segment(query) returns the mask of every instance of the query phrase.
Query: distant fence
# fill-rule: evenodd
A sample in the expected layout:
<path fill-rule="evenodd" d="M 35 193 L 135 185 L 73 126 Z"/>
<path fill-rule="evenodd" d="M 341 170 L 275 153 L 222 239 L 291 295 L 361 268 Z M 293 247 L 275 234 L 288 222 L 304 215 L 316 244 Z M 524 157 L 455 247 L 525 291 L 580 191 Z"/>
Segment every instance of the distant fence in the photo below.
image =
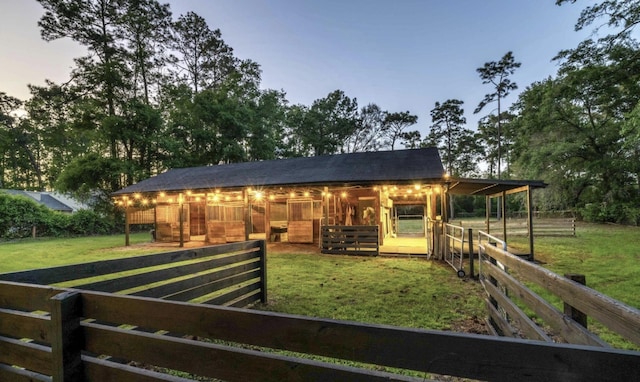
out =
<path fill-rule="evenodd" d="M 505 242 L 484 232 L 478 232 L 479 261 L 479 276 L 488 296 L 486 301 L 490 319 L 490 324 L 495 333 L 506 336 L 527 338 L 550 342 L 552 334 L 570 343 L 594 346 L 608 346 L 605 342 L 567 315 L 529 289 L 523 282 L 534 283 L 560 298 L 568 306 L 598 321 L 606 327 L 640 347 L 640 311 L 569 279 L 556 274 L 547 269 L 508 252 Z M 535 322 L 520 308 L 517 302 L 526 305 L 536 316 Z M 540 327 L 541 322 L 553 330 L 551 335 Z"/>
<path fill-rule="evenodd" d="M 533 217 L 533 233 L 534 237 L 549 236 L 576 236 L 576 221 L 572 218 L 541 218 Z M 507 218 L 507 234 L 515 236 L 528 236 L 528 226 L 527 219 L 515 218 Z M 458 219 L 450 221 L 466 228 L 471 228 L 475 231 L 486 231 L 486 223 L 483 219 L 463 220 Z M 496 236 L 502 236 L 502 221 L 492 220 L 490 225 L 491 233 L 495 233 Z"/>
<path fill-rule="evenodd" d="M 82 290 L 129 294 L 135 296 L 159 298 L 176 301 L 191 301 L 210 304 L 243 307 L 259 301 L 267 301 L 266 276 L 266 247 L 264 241 L 255 240 L 244 242 L 212 246 L 133 257 L 19 272 L 0 274 L 0 280 L 45 285 L 52 285 L 56 284 Z"/>
<path fill-rule="evenodd" d="M 379 253 L 379 230 L 378 226 L 359 225 L 355 226 L 322 226 L 321 233 L 321 252 L 329 254 L 369 255 L 377 256 Z"/>
<path fill-rule="evenodd" d="M 426 381 L 430 373 L 493 381 L 546 380 L 580 381 L 633 380 L 640 372 L 640 353 L 614 349 L 528 341 L 506 338 L 365 324 L 163 300 L 6 282 L 0 283 L 0 380 L 21 381 L 161 381 L 186 382 L 191 380 L 166 371 L 178 371 L 202 378 L 217 378 L 229 381 L 314 381 L 337 380 L 360 381 Z M 414 371 L 412 377 L 383 371 L 388 368 Z"/>

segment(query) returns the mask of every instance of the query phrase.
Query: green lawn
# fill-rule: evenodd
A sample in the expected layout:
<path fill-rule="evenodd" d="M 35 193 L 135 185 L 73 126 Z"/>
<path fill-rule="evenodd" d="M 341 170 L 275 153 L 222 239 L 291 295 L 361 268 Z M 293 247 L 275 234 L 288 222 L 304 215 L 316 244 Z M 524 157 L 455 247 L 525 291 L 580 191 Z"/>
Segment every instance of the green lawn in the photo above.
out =
<path fill-rule="evenodd" d="M 262 309 L 318 317 L 433 329 L 474 331 L 483 329 L 479 323 L 485 315 L 481 287 L 476 282 L 460 280 L 450 266 L 418 258 L 383 258 L 355 257 L 312 254 L 283 254 L 269 254 L 268 288 L 270 303 Z"/>
<path fill-rule="evenodd" d="M 163 248 L 152 248 L 135 246 L 129 247 L 124 247 L 125 239 L 124 235 L 57 239 L 50 238 L 29 239 L 0 243 L 0 273 L 50 267 L 54 266 L 80 263 L 139 255 L 163 251 Z M 138 244 L 150 241 L 150 235 L 146 233 L 131 234 L 130 244 Z"/>
<path fill-rule="evenodd" d="M 545 267 L 560 275 L 572 273 L 585 275 L 587 286 L 635 308 L 640 308 L 640 238 L 640 227 L 580 223 L 576 230 L 576 237 L 536 237 L 534 246 L 536 259 Z M 589 328 L 615 347 L 620 348 L 639 350 L 639 348 L 611 332 L 589 317 L 588 322 Z M 563 305 L 560 299 L 546 292 L 540 287 L 532 286 L 532 289 L 561 309 Z M 509 244 L 527 249 L 526 238 L 512 238 Z"/>

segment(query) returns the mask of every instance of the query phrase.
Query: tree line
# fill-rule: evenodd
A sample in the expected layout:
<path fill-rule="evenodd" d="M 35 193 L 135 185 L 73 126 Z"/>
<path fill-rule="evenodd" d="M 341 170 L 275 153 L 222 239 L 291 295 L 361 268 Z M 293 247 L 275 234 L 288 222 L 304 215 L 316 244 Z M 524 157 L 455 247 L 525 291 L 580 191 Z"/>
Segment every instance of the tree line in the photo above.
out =
<path fill-rule="evenodd" d="M 640 15 L 640 0 L 604 1 L 584 8 L 574 28 L 578 30 L 605 23 L 612 34 L 583 41 L 575 48 L 557 53 L 558 74 L 529 85 L 509 108 L 503 99 L 518 88 L 511 78 L 520 65 L 511 52 L 476 69 L 480 80 L 490 90 L 473 111 L 480 114 L 490 104 L 498 107 L 480 119 L 477 127 L 467 127 L 462 100 L 453 98 L 434 103 L 429 131 L 424 137 L 414 128 L 419 118 L 409 111 L 388 111 L 373 103 L 363 106 L 339 88 L 309 105 L 290 104 L 283 90 L 261 88 L 261 68 L 256 61 L 237 57 L 218 29 L 211 28 L 205 19 L 193 12 L 174 16 L 169 6 L 156 0 L 37 0 L 46 11 L 38 23 L 43 40 L 70 38 L 86 48 L 86 55 L 76 58 L 67 83 L 46 82 L 44 86 L 29 85 L 31 96 L 24 102 L 0 91 L 0 187 L 34 190 L 52 189 L 107 201 L 111 192 L 171 168 L 304 156 L 438 146 L 447 173 L 459 177 L 479 176 L 512 179 L 542 179 L 551 185 L 536 201 L 540 209 L 578 209 L 592 220 L 640 222 L 639 201 L 640 158 L 639 53 L 633 30 Z M 556 0 L 561 7 L 576 0 Z"/>

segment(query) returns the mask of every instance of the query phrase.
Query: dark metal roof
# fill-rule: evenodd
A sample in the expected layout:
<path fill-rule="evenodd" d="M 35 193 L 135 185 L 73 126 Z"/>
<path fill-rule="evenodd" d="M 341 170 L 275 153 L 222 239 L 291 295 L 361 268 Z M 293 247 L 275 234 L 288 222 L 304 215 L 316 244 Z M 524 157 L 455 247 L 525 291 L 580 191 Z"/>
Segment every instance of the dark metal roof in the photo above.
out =
<path fill-rule="evenodd" d="M 454 178 L 447 180 L 448 188 L 450 194 L 467 195 L 492 195 L 504 192 L 508 192 L 523 187 L 529 186 L 533 189 L 538 188 L 544 188 L 548 185 L 542 181 L 534 180 L 519 180 L 475 179 Z"/>
<path fill-rule="evenodd" d="M 55 211 L 65 212 L 69 213 L 73 212 L 73 208 L 64 203 L 50 194 L 45 192 L 26 191 L 18 190 L 11 190 L 7 189 L 5 190 L 1 190 L 9 194 L 15 195 L 19 195 L 27 197 Z"/>
<path fill-rule="evenodd" d="M 363 185 L 390 182 L 441 181 L 444 171 L 437 148 L 354 153 L 262 161 L 189 168 L 173 169 L 113 193 L 117 195 L 133 193 L 224 188 L 299 185 Z"/>

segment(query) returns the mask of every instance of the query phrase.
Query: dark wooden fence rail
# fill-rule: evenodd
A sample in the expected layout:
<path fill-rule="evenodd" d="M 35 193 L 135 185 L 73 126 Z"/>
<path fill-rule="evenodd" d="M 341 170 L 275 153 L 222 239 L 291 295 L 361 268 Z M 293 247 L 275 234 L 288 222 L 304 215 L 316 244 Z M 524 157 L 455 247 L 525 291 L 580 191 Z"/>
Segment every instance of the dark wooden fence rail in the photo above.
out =
<path fill-rule="evenodd" d="M 57 288 L 0 281 L 0 380 L 23 381 L 188 381 L 186 379 L 161 373 L 159 368 L 182 371 L 193 375 L 230 381 L 303 381 L 326 380 L 371 381 L 425 381 L 426 372 L 485 380 L 506 381 L 576 381 L 633 380 L 640 372 L 640 353 L 615 349 L 529 341 L 508 338 L 362 324 L 216 306 Z M 416 378 L 382 371 L 385 367 L 418 371 Z M 339 364 L 319 356 L 342 360 Z"/>
<path fill-rule="evenodd" d="M 321 252 L 331 254 L 368 255 L 378 256 L 379 252 L 379 229 L 377 225 L 373 226 L 359 225 L 357 226 L 322 226 L 321 235 Z"/>
<path fill-rule="evenodd" d="M 552 339 L 540 326 L 526 315 L 511 298 L 515 297 L 533 311 L 535 315 L 553 330 L 553 334 L 562 338 L 569 343 L 597 346 L 608 346 L 605 342 L 525 286 L 523 282 L 531 282 L 537 284 L 558 297 L 567 304 L 600 322 L 602 324 L 640 347 L 640 311 L 594 290 L 557 274 L 536 264 L 508 252 L 505 243 L 499 239 L 480 231 L 478 237 L 480 279 L 488 295 L 487 304 L 491 323 L 498 333 L 505 336 L 530 338 L 548 342 Z"/>
<path fill-rule="evenodd" d="M 0 280 L 45 285 L 62 285 L 69 288 L 115 293 L 120 293 L 178 301 L 193 301 L 218 305 L 245 307 L 258 301 L 267 301 L 266 274 L 266 247 L 264 241 L 255 240 L 245 242 L 226 244 L 141 256 L 19 272 L 0 274 Z"/>

